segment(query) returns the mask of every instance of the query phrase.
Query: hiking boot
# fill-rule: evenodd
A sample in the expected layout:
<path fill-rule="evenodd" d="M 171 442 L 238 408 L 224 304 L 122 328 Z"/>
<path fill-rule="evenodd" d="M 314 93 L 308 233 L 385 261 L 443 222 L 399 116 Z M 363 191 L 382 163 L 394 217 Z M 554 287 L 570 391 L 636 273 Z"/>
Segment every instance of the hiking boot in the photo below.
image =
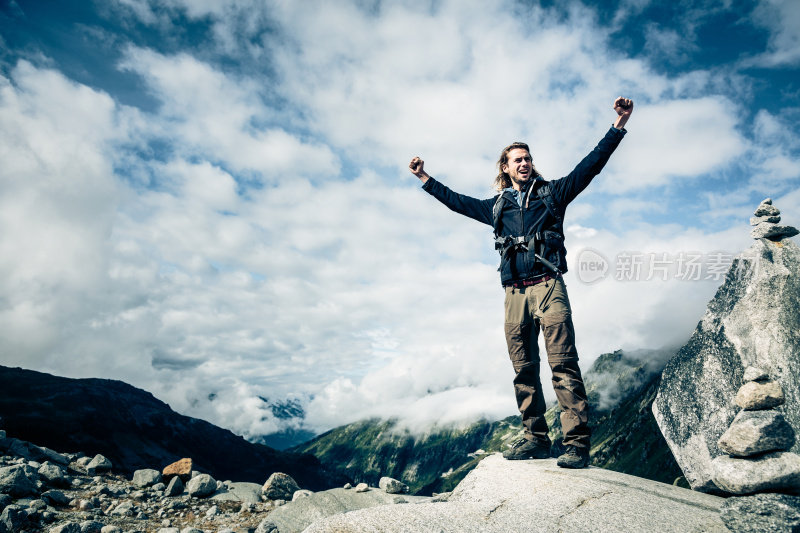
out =
<path fill-rule="evenodd" d="M 572 445 L 568 445 L 564 454 L 558 457 L 557 462 L 558 467 L 578 469 L 588 467 L 589 459 L 589 449 Z"/>
<path fill-rule="evenodd" d="M 537 443 L 528 439 L 524 438 L 514 443 L 511 448 L 503 452 L 503 457 L 509 460 L 542 459 L 546 459 L 550 457 L 550 445 Z"/>

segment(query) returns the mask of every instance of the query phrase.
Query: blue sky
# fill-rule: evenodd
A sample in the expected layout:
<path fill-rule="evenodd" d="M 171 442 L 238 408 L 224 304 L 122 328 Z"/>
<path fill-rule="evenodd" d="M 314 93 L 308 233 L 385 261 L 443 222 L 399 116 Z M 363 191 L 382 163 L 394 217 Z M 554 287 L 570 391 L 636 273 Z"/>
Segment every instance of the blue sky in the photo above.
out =
<path fill-rule="evenodd" d="M 607 351 L 681 345 L 686 340 L 718 287 L 725 262 L 749 246 L 749 217 L 761 199 L 771 196 L 789 224 L 800 224 L 800 98 L 800 4 L 790 1 L 624 2 L 292 2 L 171 0 L 43 1 L 0 2 L 0 313 L 1 363 L 72 376 L 119 378 L 152 392 L 180 412 L 204 418 L 249 437 L 294 425 L 319 431 L 366 416 L 402 416 L 411 428 L 515 413 L 502 330 L 502 300 L 489 228 L 452 214 L 423 192 L 406 167 L 412 155 L 424 157 L 427 171 L 461 193 L 488 198 L 499 149 L 517 139 L 530 143 L 537 168 L 547 179 L 563 176 L 595 145 L 615 118 L 610 104 L 620 94 L 636 100 L 628 134 L 606 169 L 568 209 L 569 288 L 583 366 Z M 277 421 L 261 398 L 298 401 L 305 408 L 306 420 Z M 702 270 L 686 271 L 689 258 Z"/>

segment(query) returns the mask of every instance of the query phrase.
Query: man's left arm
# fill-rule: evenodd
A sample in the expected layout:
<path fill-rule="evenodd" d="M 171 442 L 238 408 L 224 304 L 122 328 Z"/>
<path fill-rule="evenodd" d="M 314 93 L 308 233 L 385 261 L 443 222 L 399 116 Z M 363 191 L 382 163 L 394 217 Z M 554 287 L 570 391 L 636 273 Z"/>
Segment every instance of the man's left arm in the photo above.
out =
<path fill-rule="evenodd" d="M 599 174 L 622 139 L 627 132 L 624 128 L 633 110 L 633 101 L 619 96 L 614 102 L 613 108 L 618 115 L 616 121 L 596 147 L 574 168 L 572 172 L 563 178 L 551 182 L 551 188 L 557 202 L 562 206 L 569 204 L 578 194 L 584 190 L 595 176 Z"/>

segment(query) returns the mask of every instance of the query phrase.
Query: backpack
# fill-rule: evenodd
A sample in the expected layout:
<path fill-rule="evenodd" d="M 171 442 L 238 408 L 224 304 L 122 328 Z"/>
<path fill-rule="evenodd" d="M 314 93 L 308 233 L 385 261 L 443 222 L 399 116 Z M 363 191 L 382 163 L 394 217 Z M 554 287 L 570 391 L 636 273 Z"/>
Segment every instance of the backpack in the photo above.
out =
<path fill-rule="evenodd" d="M 507 200 L 502 191 L 494 203 L 492 212 L 495 243 L 495 248 L 499 251 L 501 258 L 501 266 L 497 268 L 500 270 L 503 262 L 510 251 L 519 248 L 527 251 L 533 242 L 535 259 L 541 262 L 546 267 L 557 274 L 561 274 L 560 270 L 551 262 L 544 258 L 544 237 L 539 231 L 532 235 L 500 237 L 500 232 L 502 227 L 501 214 Z M 536 196 L 543 202 L 546 209 L 558 222 L 559 227 L 563 225 L 563 218 L 552 194 L 550 184 L 546 182 L 535 190 Z"/>

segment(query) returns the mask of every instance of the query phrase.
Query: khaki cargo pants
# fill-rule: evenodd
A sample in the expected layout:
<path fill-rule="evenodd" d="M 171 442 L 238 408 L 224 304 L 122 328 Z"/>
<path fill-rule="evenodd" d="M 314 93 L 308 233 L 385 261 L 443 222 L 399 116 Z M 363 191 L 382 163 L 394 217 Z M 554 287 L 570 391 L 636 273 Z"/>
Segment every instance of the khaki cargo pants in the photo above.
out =
<path fill-rule="evenodd" d="M 563 444 L 589 448 L 590 437 L 587 397 L 579 366 L 570 306 L 564 282 L 560 277 L 532 286 L 520 288 L 506 287 L 505 304 L 505 332 L 509 355 L 515 371 L 514 386 L 518 406 L 527 438 L 542 444 L 549 444 L 548 429 L 544 416 L 545 404 L 540 377 L 540 360 L 538 344 L 538 333 L 542 330 L 549 363 L 552 371 L 552 384 L 562 412 L 560 418 L 564 437 Z"/>

